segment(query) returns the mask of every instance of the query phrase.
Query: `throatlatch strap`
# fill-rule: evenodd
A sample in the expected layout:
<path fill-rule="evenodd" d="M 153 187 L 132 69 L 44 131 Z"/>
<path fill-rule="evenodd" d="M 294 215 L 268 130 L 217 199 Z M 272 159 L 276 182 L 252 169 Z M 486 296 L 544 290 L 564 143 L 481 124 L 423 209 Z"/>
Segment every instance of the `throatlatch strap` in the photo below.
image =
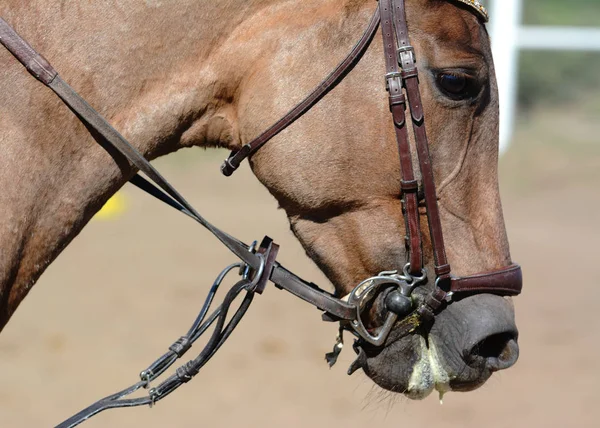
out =
<path fill-rule="evenodd" d="M 308 96 L 273 125 L 256 138 L 243 146 L 240 150 L 232 151 L 228 159 L 225 160 L 221 168 L 222 173 L 226 176 L 231 176 L 245 159 L 253 154 L 269 141 L 292 124 L 307 112 L 338 85 L 363 57 L 375 35 L 379 25 L 380 19 L 380 15 L 377 7 L 367 28 L 361 38 L 348 55 Z"/>

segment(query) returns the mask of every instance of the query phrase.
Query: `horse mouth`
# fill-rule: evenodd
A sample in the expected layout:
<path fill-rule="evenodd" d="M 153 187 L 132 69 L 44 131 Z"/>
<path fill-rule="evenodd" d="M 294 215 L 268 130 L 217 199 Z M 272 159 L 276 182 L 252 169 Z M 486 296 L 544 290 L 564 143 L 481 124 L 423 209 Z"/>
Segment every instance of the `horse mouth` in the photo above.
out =
<path fill-rule="evenodd" d="M 452 390 L 450 384 L 450 377 L 444 368 L 438 355 L 437 350 L 433 341 L 427 342 L 424 337 L 419 335 L 420 351 L 420 358 L 413 367 L 412 371 L 405 394 L 409 399 L 419 400 L 423 399 L 430 395 L 434 390 L 438 391 L 440 395 L 440 400 L 442 400 L 443 394 Z"/>
<path fill-rule="evenodd" d="M 350 368 L 349 375 L 360 368 L 381 387 L 390 391 L 404 394 L 408 398 L 414 400 L 421 400 L 426 398 L 434 391 L 438 392 L 441 399 L 445 393 L 452 390 L 450 383 L 451 379 L 444 367 L 434 343 L 425 339 L 421 334 L 415 334 L 398 340 L 390 344 L 384 350 L 375 350 L 368 347 L 364 348 L 359 344 L 355 344 L 354 348 L 358 355 L 357 359 Z M 408 353 L 412 353 L 406 366 L 402 361 L 397 361 L 388 366 L 386 362 L 382 362 L 388 368 L 381 367 L 382 361 L 388 360 L 391 355 L 404 354 L 406 359 Z M 411 341 L 411 345 L 407 347 L 407 341 Z M 387 373 L 382 376 L 382 371 Z"/>
<path fill-rule="evenodd" d="M 418 329 L 414 333 L 402 336 L 383 347 L 375 347 L 362 342 L 356 343 L 354 347 L 359 356 L 351 371 L 362 368 L 365 374 L 381 387 L 393 392 L 402 393 L 410 399 L 424 399 L 436 390 L 441 396 L 448 391 L 465 392 L 474 390 L 481 386 L 497 371 L 510 368 L 517 362 L 519 354 L 518 333 L 514 319 L 514 312 L 511 303 L 502 297 L 491 295 L 480 295 L 466 298 L 455 302 L 435 317 L 434 323 L 425 331 Z"/>

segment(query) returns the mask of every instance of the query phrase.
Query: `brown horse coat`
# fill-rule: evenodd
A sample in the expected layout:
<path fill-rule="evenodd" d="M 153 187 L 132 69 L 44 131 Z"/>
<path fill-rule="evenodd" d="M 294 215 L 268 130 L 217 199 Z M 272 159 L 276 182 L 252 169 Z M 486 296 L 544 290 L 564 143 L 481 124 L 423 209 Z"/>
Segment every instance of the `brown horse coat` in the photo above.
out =
<path fill-rule="evenodd" d="M 0 7 L 0 15 L 51 61 L 59 73 L 150 159 L 189 146 L 239 147 L 265 129 L 312 89 L 347 52 L 363 30 L 376 2 L 369 0 L 265 0 L 105 2 L 76 2 L 5 0 Z M 404 225 L 398 199 L 400 168 L 383 85 L 384 66 L 380 43 L 376 41 L 354 72 L 320 104 L 251 159 L 252 169 L 288 213 L 292 228 L 310 256 L 329 277 L 340 294 L 345 294 L 363 279 L 380 271 L 400 268 L 404 262 Z M 126 165 L 119 165 L 94 142 L 84 127 L 50 91 L 31 78 L 6 51 L 0 49 L 0 224 L 0 328 L 5 324 L 37 279 L 108 198 L 134 173 Z M 498 101 L 488 36 L 479 18 L 464 5 L 438 0 L 411 0 L 407 2 L 409 24 L 421 74 L 421 85 L 449 260 L 457 274 L 467 274 L 507 266 L 510 260 L 497 183 Z M 480 90 L 469 102 L 449 99 L 438 87 L 435 76 L 442 70 L 468 70 Z M 393 390 L 408 389 L 408 376 L 389 384 L 379 376 L 379 383 Z M 462 382 L 469 388 L 490 376 L 478 372 Z M 494 310 L 511 317 L 511 305 L 500 298 Z M 412 355 L 421 352 L 416 345 L 404 343 L 401 348 Z M 431 258 L 429 244 L 425 242 L 426 257 Z"/>

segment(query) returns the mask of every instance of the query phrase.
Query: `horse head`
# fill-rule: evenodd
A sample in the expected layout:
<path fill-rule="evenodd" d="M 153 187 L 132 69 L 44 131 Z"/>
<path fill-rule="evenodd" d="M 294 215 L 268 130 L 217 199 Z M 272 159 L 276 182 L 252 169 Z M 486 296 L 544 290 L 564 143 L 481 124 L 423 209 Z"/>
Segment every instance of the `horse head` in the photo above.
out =
<path fill-rule="evenodd" d="M 331 95 L 292 129 L 265 146 L 251 158 L 251 164 L 256 175 L 277 199 L 288 215 L 292 230 L 307 252 L 333 283 L 339 296 L 346 296 L 361 281 L 383 271 L 401 271 L 407 260 L 404 217 L 399 197 L 401 172 L 393 126 L 390 120 L 382 74 L 385 69 L 381 44 L 376 42 L 363 61 Z M 511 264 L 498 187 L 498 96 L 489 39 L 481 19 L 469 6 L 457 7 L 457 1 L 406 1 L 409 32 L 416 54 L 425 117 L 448 258 L 455 273 L 467 275 L 497 269 Z M 406 393 L 409 397 L 422 398 L 434 389 L 467 391 L 480 386 L 496 371 L 512 366 L 518 358 L 517 332 L 510 298 L 482 294 L 458 300 L 438 314 L 431 329 L 403 337 L 382 349 L 362 349 L 359 364 L 374 381 L 386 389 Z M 298 73 L 314 75 L 314 63 L 328 62 L 322 55 L 331 55 L 346 38 L 342 17 L 338 23 L 326 29 L 315 26 L 306 30 L 301 37 L 317 48 L 272 54 L 280 60 L 254 73 L 255 84 L 268 93 L 285 93 L 290 96 L 303 89 L 297 85 Z M 426 207 L 419 206 L 428 272 L 433 272 L 433 253 L 427 231 Z M 260 113 L 279 111 L 280 97 L 263 97 L 258 102 L 253 98 L 249 102 Z M 251 114 L 252 119 L 241 136 L 255 135 L 258 118 Z M 434 285 L 432 281 L 414 292 L 423 299 Z M 374 329 L 384 321 L 374 312 L 369 321 Z M 418 164 L 414 136 L 411 136 L 413 163 Z"/>
<path fill-rule="evenodd" d="M 20 9 L 16 0 L 3 5 L 2 14 L 19 22 L 32 41 L 123 133 L 149 159 L 188 146 L 218 146 L 239 150 L 303 97 L 347 51 L 374 7 L 373 0 L 318 1 L 196 2 L 128 4 L 124 7 L 67 11 L 52 2 L 33 2 L 30 14 Z M 408 208 L 402 206 L 401 170 L 394 126 L 391 121 L 383 77 L 386 69 L 382 44 L 374 43 L 354 70 L 322 102 L 250 158 L 251 168 L 287 213 L 291 227 L 309 255 L 333 283 L 338 297 L 350 295 L 359 283 L 382 272 L 404 272 L 408 258 L 405 228 Z M 452 273 L 465 276 L 507 267 L 511 262 L 498 189 L 498 97 L 489 40 L 476 0 L 406 0 L 408 29 L 416 57 L 424 115 L 437 197 L 433 202 L 417 194 L 416 220 L 425 272 L 448 273 L 434 263 L 435 244 L 429 236 L 431 204 L 437 204 Z M 114 191 L 135 173 L 118 155 L 116 160 L 86 139 L 88 133 L 63 105 L 29 81 L 5 51 L 0 56 L 9 65 L 1 71 L 0 141 L 7 154 L 0 159 L 0 175 L 5 191 L 0 194 L 0 310 L 3 326 L 39 276 Z M 435 315 L 433 322 L 388 341 L 383 348 L 359 342 L 356 347 L 359 357 L 356 364 L 381 387 L 421 399 L 434 389 L 465 391 L 481 386 L 495 371 L 511 367 L 518 358 L 517 331 L 511 298 L 486 293 L 461 296 Z M 418 139 L 410 133 L 408 162 L 416 165 L 415 192 L 427 181 L 422 159 L 417 154 Z M 376 299 L 361 320 L 370 332 L 379 329 L 387 313 Z M 425 301 L 437 285 L 432 275 L 409 296 L 417 302 Z M 85 64 L 91 71 L 83 76 L 78 64 Z M 155 31 L 165 35 L 157 43 Z M 81 22 L 93 16 L 88 26 Z M 46 17 L 38 28 L 38 17 Z"/>

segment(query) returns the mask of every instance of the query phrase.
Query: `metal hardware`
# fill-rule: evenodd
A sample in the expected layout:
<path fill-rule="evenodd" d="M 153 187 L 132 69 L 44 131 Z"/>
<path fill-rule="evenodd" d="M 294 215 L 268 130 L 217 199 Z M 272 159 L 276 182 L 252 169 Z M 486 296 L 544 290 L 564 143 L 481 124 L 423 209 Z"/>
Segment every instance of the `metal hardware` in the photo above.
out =
<path fill-rule="evenodd" d="M 239 274 L 242 278 L 246 280 L 251 281 L 252 287 L 256 287 L 260 281 L 264 272 L 266 261 L 264 255 L 260 253 L 257 253 L 257 249 L 258 241 L 254 240 L 247 248 L 250 253 L 255 254 L 259 258 L 260 262 L 258 269 L 253 269 L 250 265 L 246 264 L 242 264 L 240 268 Z"/>
<path fill-rule="evenodd" d="M 421 269 L 421 275 L 419 276 L 414 276 L 410 274 L 410 267 L 411 269 L 410 263 L 407 263 L 403 268 L 403 272 L 404 276 L 410 284 L 413 289 L 418 285 L 426 281 L 427 279 L 427 273 L 426 269 Z M 412 290 L 411 288 L 411 292 L 412 294 Z"/>
<path fill-rule="evenodd" d="M 450 291 L 446 293 L 445 301 L 448 303 L 451 303 L 453 298 L 454 292 Z M 435 283 L 435 287 L 437 288 L 441 288 L 439 285 L 441 278 L 439 277 L 437 277 Z"/>
<path fill-rule="evenodd" d="M 407 45 L 409 46 L 403 46 L 398 48 L 397 50 L 397 54 L 398 62 L 401 68 L 403 63 L 402 56 L 403 53 L 409 53 L 412 63 L 416 63 L 416 55 L 413 46 Z"/>
<path fill-rule="evenodd" d="M 244 264 L 240 269 L 240 276 L 244 279 L 249 279 L 252 269 L 248 264 Z M 255 240 L 247 247 L 247 248 L 249 252 L 254 253 L 256 253 L 256 247 L 259 241 Z"/>
<path fill-rule="evenodd" d="M 402 275 L 395 271 L 385 271 L 374 277 L 365 280 L 355 287 L 348 297 L 348 302 L 356 307 L 356 319 L 351 322 L 350 325 L 356 334 L 369 343 L 376 346 L 380 346 L 384 343 L 398 318 L 398 314 L 391 311 L 389 311 L 384 324 L 375 335 L 370 333 L 365 326 L 361 316 L 367 303 L 373 299 L 376 292 L 384 286 L 389 285 L 397 287 L 393 292 L 398 292 L 406 298 L 410 299 L 413 291 L 420 284 L 426 281 L 427 277 L 426 269 L 422 269 L 420 276 L 414 276 L 410 274 L 410 262 L 403 267 Z"/>
<path fill-rule="evenodd" d="M 388 73 L 384 76 L 386 88 L 386 91 L 389 91 L 390 86 L 389 83 L 391 79 L 397 78 L 402 79 L 402 74 L 399 72 L 391 72 L 389 73 Z"/>
<path fill-rule="evenodd" d="M 265 259 L 263 255 L 259 253 L 255 254 L 259 257 L 260 261 L 260 265 L 258 269 L 254 275 L 251 281 L 251 283 L 252 287 L 256 287 L 261 279 L 264 271 L 265 265 Z"/>
<path fill-rule="evenodd" d="M 386 295 L 384 302 L 386 310 L 394 313 L 400 317 L 406 316 L 410 313 L 414 306 L 412 298 L 402 294 L 397 290 L 393 290 Z"/>
<path fill-rule="evenodd" d="M 335 365 L 342 350 L 344 346 L 344 340 L 343 338 L 344 328 L 341 324 L 336 337 L 336 341 L 334 346 L 332 352 L 325 354 L 325 358 L 330 368 Z"/>

